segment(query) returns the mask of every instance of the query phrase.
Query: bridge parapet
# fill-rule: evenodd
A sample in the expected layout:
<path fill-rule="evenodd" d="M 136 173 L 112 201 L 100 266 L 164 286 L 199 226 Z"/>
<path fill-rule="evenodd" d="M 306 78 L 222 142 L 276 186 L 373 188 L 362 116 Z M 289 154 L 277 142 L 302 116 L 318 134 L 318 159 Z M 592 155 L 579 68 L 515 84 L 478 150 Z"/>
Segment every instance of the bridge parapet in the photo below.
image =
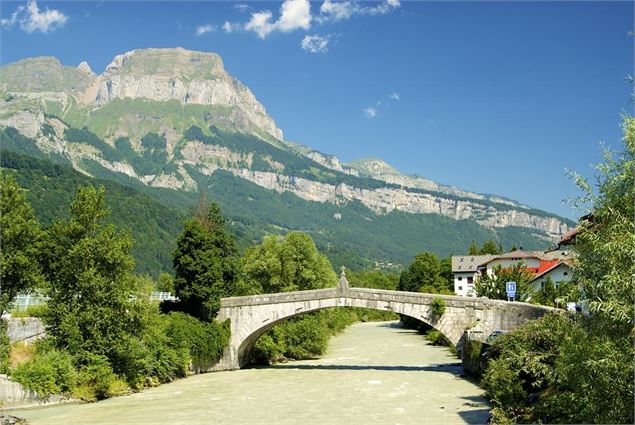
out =
<path fill-rule="evenodd" d="M 516 302 L 444 295 L 349 287 L 344 272 L 336 288 L 225 298 L 221 299 L 221 307 L 217 320 L 230 319 L 231 332 L 230 345 L 215 370 L 239 369 L 249 361 L 251 351 L 257 339 L 266 331 L 282 321 L 298 315 L 327 308 L 342 307 L 356 307 L 395 312 L 427 323 L 441 332 L 454 344 L 458 344 L 465 330 L 478 325 L 486 337 L 495 330 L 512 330 L 528 320 L 534 319 L 556 309 L 548 307 Z M 441 315 L 434 314 L 432 303 L 437 297 L 445 302 L 445 312 Z"/>

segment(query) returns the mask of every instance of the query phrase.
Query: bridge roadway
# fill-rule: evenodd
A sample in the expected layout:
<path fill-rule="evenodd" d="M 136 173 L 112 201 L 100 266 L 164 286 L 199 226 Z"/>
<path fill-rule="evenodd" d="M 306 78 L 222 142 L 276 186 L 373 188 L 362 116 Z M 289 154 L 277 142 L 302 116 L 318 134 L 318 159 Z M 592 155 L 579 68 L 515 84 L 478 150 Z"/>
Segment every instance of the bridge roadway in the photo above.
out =
<path fill-rule="evenodd" d="M 212 370 L 236 370 L 248 364 L 255 341 L 264 333 L 280 322 L 301 314 L 326 308 L 345 307 L 358 307 L 384 311 L 389 311 L 408 316 L 427 323 L 445 335 L 454 345 L 458 344 L 467 329 L 477 330 L 484 341 L 494 330 L 510 331 L 529 320 L 537 319 L 554 308 L 518 302 L 444 295 L 350 287 L 343 271 L 339 283 L 336 288 L 225 298 L 221 299 L 221 307 L 217 318 L 220 322 L 229 319 L 231 332 L 230 342 L 221 360 Z M 436 298 L 443 299 L 446 309 L 442 315 L 434 315 L 431 303 Z"/>

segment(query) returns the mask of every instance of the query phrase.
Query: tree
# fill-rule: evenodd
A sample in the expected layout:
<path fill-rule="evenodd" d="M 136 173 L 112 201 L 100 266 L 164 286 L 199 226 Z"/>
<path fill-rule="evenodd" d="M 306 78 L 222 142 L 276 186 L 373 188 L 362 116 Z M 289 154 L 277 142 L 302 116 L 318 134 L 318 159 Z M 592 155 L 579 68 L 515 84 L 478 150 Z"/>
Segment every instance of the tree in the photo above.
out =
<path fill-rule="evenodd" d="M 8 306 L 19 293 L 42 284 L 42 275 L 38 260 L 40 251 L 38 246 L 42 236 L 40 226 L 30 205 L 13 177 L 4 175 L 0 182 L 0 224 L 1 228 L 0 273 L 0 315 L 8 310 Z"/>
<path fill-rule="evenodd" d="M 428 252 L 423 252 L 416 255 L 413 261 L 408 268 L 401 273 L 399 281 L 398 290 L 402 291 L 434 293 L 451 293 L 451 282 L 441 274 L 441 263 L 435 254 Z"/>
<path fill-rule="evenodd" d="M 503 252 L 502 251 L 496 243 L 495 241 L 491 240 L 487 240 L 483 245 L 483 246 L 479 251 L 479 255 L 484 255 L 488 254 L 493 255 L 501 254 Z"/>
<path fill-rule="evenodd" d="M 482 381 L 493 406 L 492 414 L 494 422 L 515 423 L 633 423 L 635 418 L 633 405 L 635 361 L 635 347 L 633 339 L 633 281 L 635 246 L 633 160 L 635 149 L 635 122 L 632 117 L 624 120 L 624 150 L 616 153 L 605 151 L 605 162 L 597 166 L 597 191 L 593 190 L 584 178 L 573 173 L 574 180 L 585 192 L 574 204 L 589 206 L 591 214 L 580 222 L 574 248 L 578 255 L 574 264 L 574 278 L 572 285 L 579 285 L 581 295 L 587 298 L 592 313 L 589 317 L 582 315 L 551 314 L 532 322 L 496 340 L 491 353 L 492 358 Z M 546 296 L 553 297 L 552 290 L 548 288 Z"/>
<path fill-rule="evenodd" d="M 472 255 L 471 256 L 480 254 L 479 253 L 479 249 L 478 246 L 474 240 L 473 239 L 469 248 L 468 255 Z"/>
<path fill-rule="evenodd" d="M 492 299 L 507 299 L 506 290 L 506 283 L 511 281 L 516 282 L 516 295 L 515 299 L 521 301 L 530 301 L 534 291 L 530 287 L 529 283 L 533 277 L 532 273 L 528 271 L 523 263 L 519 263 L 511 267 L 504 268 L 500 265 L 495 267 L 492 274 L 485 274 L 478 279 L 475 284 L 475 289 L 478 296 L 486 297 Z"/>
<path fill-rule="evenodd" d="M 184 229 L 177 241 L 177 247 L 173 256 L 173 263 L 175 271 L 174 287 L 176 296 L 181 300 L 180 306 L 186 312 L 204 321 L 210 321 L 216 314 L 220 306 L 220 298 L 233 295 L 237 285 L 238 269 L 238 254 L 233 237 L 225 229 L 226 224 L 217 205 L 212 202 L 203 213 L 200 208 L 194 213 L 194 217 L 184 222 Z"/>
<path fill-rule="evenodd" d="M 161 292 L 165 292 L 174 293 L 174 277 L 170 274 L 165 272 L 161 272 L 159 276 L 156 289 Z"/>
<path fill-rule="evenodd" d="M 586 179 L 572 172 L 572 176 L 584 194 L 573 203 L 578 206 L 590 206 L 591 215 L 580 223 L 576 239 L 575 249 L 578 254 L 574 264 L 575 278 L 589 302 L 590 309 L 593 313 L 627 329 L 633 327 L 635 288 L 633 278 L 635 271 L 633 260 L 635 256 L 634 188 L 635 118 L 625 118 L 623 125 L 625 150 L 618 152 L 604 150 L 604 163 L 595 166 L 597 173 L 596 185 L 597 193 L 591 188 Z"/>
<path fill-rule="evenodd" d="M 134 314 L 136 310 L 132 297 L 135 293 L 137 283 L 130 273 L 135 265 L 131 254 L 132 240 L 128 235 L 117 231 L 112 225 L 102 225 L 101 220 L 109 214 L 105 204 L 105 192 L 103 188 L 83 187 L 78 190 L 77 196 L 71 206 L 71 216 L 69 220 L 55 222 L 47 232 L 42 251 L 43 269 L 48 282 L 45 293 L 50 297 L 45 321 L 47 332 L 53 339 L 55 345 L 81 357 L 87 353 L 106 356 L 115 367 L 120 367 L 128 349 L 123 342 L 133 338 L 140 330 Z"/>
<path fill-rule="evenodd" d="M 262 244 L 249 249 L 246 253 L 243 261 L 242 270 L 246 283 L 258 293 L 271 293 L 325 288 L 335 286 L 337 278 L 328 259 L 318 251 L 313 241 L 309 235 L 299 232 L 291 232 L 283 238 L 276 236 L 269 236 L 265 238 Z"/>

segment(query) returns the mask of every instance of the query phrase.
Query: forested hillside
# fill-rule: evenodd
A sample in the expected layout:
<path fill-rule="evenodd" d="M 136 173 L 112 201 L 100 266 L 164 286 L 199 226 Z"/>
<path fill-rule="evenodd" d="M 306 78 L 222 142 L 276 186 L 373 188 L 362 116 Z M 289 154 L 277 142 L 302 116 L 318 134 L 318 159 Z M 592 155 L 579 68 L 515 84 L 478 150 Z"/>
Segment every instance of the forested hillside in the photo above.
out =
<path fill-rule="evenodd" d="M 219 169 L 209 177 L 192 170 L 200 188 L 207 188 L 204 194 L 207 199 L 218 203 L 229 220 L 241 249 L 260 241 L 265 234 L 283 234 L 292 230 L 301 230 L 310 234 L 320 249 L 325 252 L 336 268 L 342 265 L 355 269 L 374 266 L 376 261 L 383 263 L 407 264 L 415 254 L 424 250 L 437 253 L 441 257 L 464 251 L 473 239 L 480 243 L 488 239 L 496 240 L 506 248 L 515 245 L 530 249 L 545 248 L 545 241 L 537 237 L 528 236 L 526 229 L 507 228 L 491 229 L 481 226 L 472 220 L 456 220 L 433 214 L 410 214 L 396 211 L 383 215 L 377 215 L 357 201 L 344 205 L 306 201 L 290 193 L 279 193 L 268 190 Z M 129 229 L 135 241 L 134 255 L 137 260 L 137 270 L 155 276 L 162 270 L 171 270 L 171 256 L 176 236 L 191 208 L 198 203 L 199 194 L 168 189 L 149 188 L 119 175 L 118 183 L 102 178 L 88 177 L 66 166 L 4 150 L 2 157 L 2 168 L 11 169 L 20 185 L 29 189 L 28 197 L 42 223 L 47 223 L 67 210 L 78 187 L 82 185 L 102 185 L 106 187 L 108 203 L 112 211 L 109 221 Z M 103 177 L 113 177 L 104 172 Z"/>

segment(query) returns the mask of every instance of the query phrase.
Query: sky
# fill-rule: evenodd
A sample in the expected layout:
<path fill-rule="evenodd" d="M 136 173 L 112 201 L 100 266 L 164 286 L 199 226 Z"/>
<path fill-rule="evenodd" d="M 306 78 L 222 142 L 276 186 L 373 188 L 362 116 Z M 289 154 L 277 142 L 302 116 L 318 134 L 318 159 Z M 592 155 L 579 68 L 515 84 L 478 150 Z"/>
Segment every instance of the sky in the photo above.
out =
<path fill-rule="evenodd" d="M 633 113 L 632 88 L 626 77 L 633 74 L 634 2 L 403 1 L 385 0 L 372 2 L 287 0 L 283 2 L 167 2 L 77 1 L 73 2 L 17 1 L 0 1 L 0 60 L 3 65 L 29 56 L 56 56 L 63 64 L 75 66 L 85 60 L 100 74 L 116 55 L 136 48 L 176 47 L 220 53 L 227 71 L 249 87 L 290 140 L 336 156 L 345 162 L 366 157 L 380 158 L 402 171 L 472 191 L 501 195 L 573 219 L 581 214 L 562 201 L 581 194 L 565 173 L 566 168 L 593 178 L 592 164 L 601 162 L 601 142 L 614 149 L 621 149 L 620 116 Z"/>

